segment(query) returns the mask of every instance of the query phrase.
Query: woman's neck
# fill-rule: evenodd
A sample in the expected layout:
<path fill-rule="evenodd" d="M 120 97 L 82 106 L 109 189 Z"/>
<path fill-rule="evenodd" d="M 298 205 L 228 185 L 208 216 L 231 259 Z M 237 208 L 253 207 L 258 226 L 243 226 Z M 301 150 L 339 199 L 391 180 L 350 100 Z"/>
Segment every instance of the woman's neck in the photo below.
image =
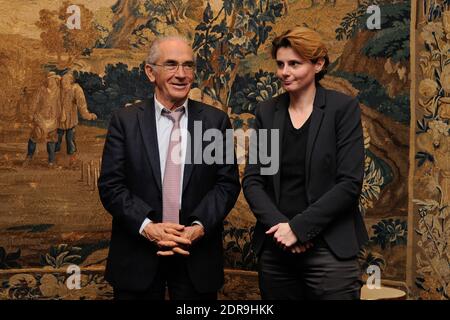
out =
<path fill-rule="evenodd" d="M 300 90 L 298 90 L 294 92 L 289 92 L 290 98 L 290 108 L 291 108 L 298 112 L 305 111 L 311 108 L 314 102 L 314 100 L 316 92 L 316 86 L 314 82 L 312 84 L 307 87 Z"/>

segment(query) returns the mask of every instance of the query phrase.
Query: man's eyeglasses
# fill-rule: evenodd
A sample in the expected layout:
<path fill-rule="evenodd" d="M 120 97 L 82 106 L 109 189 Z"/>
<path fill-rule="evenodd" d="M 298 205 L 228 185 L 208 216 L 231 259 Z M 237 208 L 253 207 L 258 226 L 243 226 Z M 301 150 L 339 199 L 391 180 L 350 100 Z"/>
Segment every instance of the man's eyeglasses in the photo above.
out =
<path fill-rule="evenodd" d="M 193 71 L 195 67 L 195 63 L 193 62 L 187 62 L 179 64 L 180 63 L 174 62 L 166 62 L 162 64 L 160 64 L 152 63 L 151 65 L 162 67 L 165 71 L 172 72 L 177 72 L 179 67 L 181 66 L 185 72 L 191 72 Z"/>

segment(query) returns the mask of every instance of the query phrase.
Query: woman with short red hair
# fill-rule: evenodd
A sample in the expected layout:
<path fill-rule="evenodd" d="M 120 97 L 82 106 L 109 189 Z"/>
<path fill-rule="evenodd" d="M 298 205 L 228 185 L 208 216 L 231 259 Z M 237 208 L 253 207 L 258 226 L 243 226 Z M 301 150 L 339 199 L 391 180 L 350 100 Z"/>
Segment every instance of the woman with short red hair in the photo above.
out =
<path fill-rule="evenodd" d="M 273 158 L 278 146 L 279 169 L 274 175 L 264 175 L 261 169 L 265 166 L 260 162 L 247 165 L 242 183 L 245 196 L 257 220 L 253 240 L 254 249 L 259 259 L 259 281 L 262 299 L 360 299 L 361 282 L 357 255 L 361 247 L 369 238 L 358 206 L 364 173 L 364 150 L 360 108 L 356 99 L 322 87 L 318 82 L 325 74 L 329 61 L 327 49 L 318 33 L 308 28 L 296 27 L 275 38 L 272 44 L 272 57 L 276 60 L 277 68 L 276 73 L 286 92 L 272 99 L 259 104 L 255 112 L 255 129 L 271 129 L 271 134 L 278 132 L 278 145 L 270 145 L 269 155 Z M 251 139 L 250 151 L 266 147 L 257 139 Z"/>

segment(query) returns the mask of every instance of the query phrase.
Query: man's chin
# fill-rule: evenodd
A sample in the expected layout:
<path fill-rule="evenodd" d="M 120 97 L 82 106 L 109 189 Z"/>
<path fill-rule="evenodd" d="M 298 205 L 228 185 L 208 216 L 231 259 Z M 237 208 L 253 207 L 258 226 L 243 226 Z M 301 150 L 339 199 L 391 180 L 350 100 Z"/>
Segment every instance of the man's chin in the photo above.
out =
<path fill-rule="evenodd" d="M 189 92 L 185 93 L 187 94 L 182 94 L 172 95 L 171 99 L 173 103 L 177 105 L 181 105 L 188 97 Z"/>
<path fill-rule="evenodd" d="M 187 91 L 179 92 L 172 92 L 171 97 L 172 95 L 173 100 L 180 101 L 180 100 L 184 100 L 188 97 L 189 93 L 189 90 L 185 90 Z"/>

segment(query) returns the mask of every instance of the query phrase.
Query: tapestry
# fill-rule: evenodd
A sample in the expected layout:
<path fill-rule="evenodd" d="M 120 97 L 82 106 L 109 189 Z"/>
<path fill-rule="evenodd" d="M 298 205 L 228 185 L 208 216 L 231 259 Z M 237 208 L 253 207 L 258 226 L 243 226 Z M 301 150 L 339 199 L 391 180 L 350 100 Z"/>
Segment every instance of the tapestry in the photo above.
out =
<path fill-rule="evenodd" d="M 411 39 L 414 50 L 411 61 L 414 66 L 415 73 L 412 94 L 411 131 L 411 147 L 410 157 L 411 169 L 410 174 L 411 196 L 409 224 L 414 231 L 410 233 L 408 240 L 409 245 L 408 260 L 408 281 L 416 296 L 421 299 L 449 299 L 450 295 L 450 222 L 449 211 L 450 197 L 450 114 L 450 51 L 450 14 L 448 1 L 424 1 L 417 5 L 414 14 L 417 20 L 413 26 L 415 33 Z"/>
<path fill-rule="evenodd" d="M 196 76 L 190 98 L 201 101 L 227 112 L 236 131 L 252 128 L 256 104 L 284 92 L 275 75 L 276 65 L 270 55 L 271 40 L 285 30 L 298 25 L 310 27 L 321 34 L 329 49 L 330 63 L 327 74 L 321 82 L 323 86 L 358 98 L 362 112 L 365 154 L 365 174 L 360 203 L 370 240 L 358 256 L 365 281 L 369 265 L 379 268 L 383 284 L 406 288 L 410 298 L 436 299 L 448 298 L 450 276 L 448 239 L 449 167 L 448 144 L 450 109 L 450 100 L 447 96 L 449 22 L 448 1 L 358 0 L 170 0 L 121 0 L 77 1 L 43 0 L 32 2 L 24 0 L 0 1 L 0 199 L 0 299 L 110 299 L 111 289 L 102 277 L 109 246 L 111 218 L 100 202 L 97 185 L 105 136 L 111 114 L 115 110 L 153 97 L 153 89 L 143 70 L 150 43 L 161 35 L 182 35 L 191 41 L 196 60 Z M 223 233 L 226 273 L 226 283 L 220 294 L 223 299 L 258 299 L 257 261 L 250 245 L 255 220 L 242 193 L 226 220 Z M 73 99 L 85 102 L 79 113 L 66 116 L 67 128 L 55 128 L 51 133 L 58 142 L 50 146 L 39 128 L 53 125 L 51 121 L 35 119 L 36 109 L 50 103 L 63 88 L 75 93 Z M 69 290 L 70 273 L 65 271 L 73 265 L 81 267 L 83 291 Z M 238 143 L 235 148 L 239 159 L 245 157 L 246 143 Z M 55 165 L 49 165 L 49 155 L 55 152 Z M 241 178 L 245 165 L 240 165 Z M 30 144 L 30 137 L 39 142 Z M 65 76 L 73 72 L 72 80 Z"/>

